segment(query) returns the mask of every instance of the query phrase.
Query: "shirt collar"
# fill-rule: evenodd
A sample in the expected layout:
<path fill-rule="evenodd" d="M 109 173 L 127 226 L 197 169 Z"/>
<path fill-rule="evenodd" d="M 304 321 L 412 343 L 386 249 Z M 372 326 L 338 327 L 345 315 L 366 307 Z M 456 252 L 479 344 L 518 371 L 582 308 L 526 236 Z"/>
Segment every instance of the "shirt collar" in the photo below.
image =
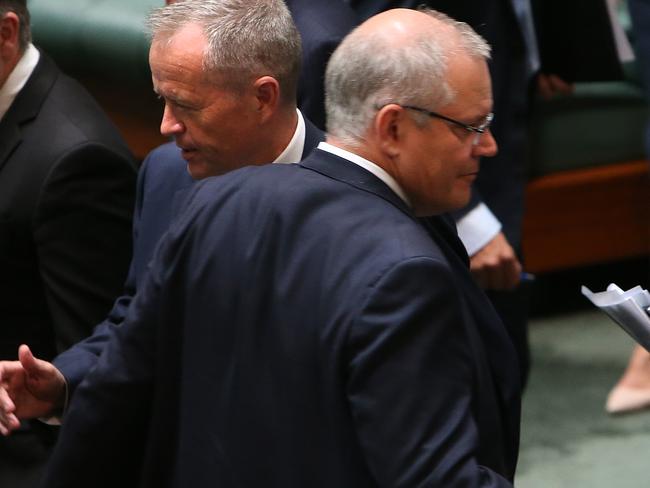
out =
<path fill-rule="evenodd" d="M 293 136 L 286 148 L 283 151 L 272 163 L 294 163 L 299 162 L 302 158 L 304 147 L 306 131 L 304 119 L 300 111 L 297 109 L 298 122 Z"/>
<path fill-rule="evenodd" d="M 403 190 L 392 176 L 382 168 L 376 164 L 358 155 L 338 147 L 332 145 L 326 142 L 320 142 L 317 148 L 347 160 L 365 169 L 380 179 L 397 195 L 410 207 L 411 207 L 410 201 Z"/>
<path fill-rule="evenodd" d="M 12 71 L 4 84 L 0 89 L 0 121 L 9 109 L 14 100 L 31 75 L 37 64 L 40 58 L 40 52 L 30 43 L 21 58 Z"/>

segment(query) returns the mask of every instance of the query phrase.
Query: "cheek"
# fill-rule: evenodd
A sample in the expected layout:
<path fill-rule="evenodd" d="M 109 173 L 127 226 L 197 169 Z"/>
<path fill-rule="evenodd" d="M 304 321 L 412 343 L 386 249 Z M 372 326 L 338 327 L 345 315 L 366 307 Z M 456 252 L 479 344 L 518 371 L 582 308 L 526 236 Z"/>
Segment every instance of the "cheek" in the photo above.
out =
<path fill-rule="evenodd" d="M 210 119 L 207 119 L 197 114 L 188 117 L 186 125 L 189 133 L 194 142 L 203 146 L 207 147 L 219 145 L 219 141 L 223 140 L 224 138 L 220 132 L 221 126 Z"/>

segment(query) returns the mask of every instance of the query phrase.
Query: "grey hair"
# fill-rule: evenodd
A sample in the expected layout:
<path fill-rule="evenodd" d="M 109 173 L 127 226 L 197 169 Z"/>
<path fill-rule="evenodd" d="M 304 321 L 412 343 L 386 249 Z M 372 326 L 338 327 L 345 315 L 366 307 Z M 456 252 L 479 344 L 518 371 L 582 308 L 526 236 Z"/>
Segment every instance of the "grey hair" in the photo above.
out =
<path fill-rule="evenodd" d="M 153 10 L 147 21 L 147 26 L 152 39 L 169 38 L 185 25 L 196 24 L 202 26 L 207 42 L 203 62 L 204 70 L 209 74 L 217 75 L 235 89 L 254 78 L 267 75 L 276 79 L 280 85 L 283 102 L 295 102 L 301 59 L 301 44 L 300 35 L 283 0 L 185 0 Z"/>
<path fill-rule="evenodd" d="M 433 30 L 425 34 L 415 35 L 410 42 L 396 44 L 390 37 L 379 32 L 372 33 L 353 31 L 344 39 L 330 59 L 325 76 L 327 131 L 342 142 L 353 147 L 359 144 L 375 116 L 377 109 L 389 103 L 404 105 L 424 105 L 434 110 L 438 107 L 453 102 L 456 95 L 446 80 L 448 59 L 459 51 L 470 56 L 488 60 L 490 56 L 490 47 L 485 40 L 465 23 L 459 22 L 442 13 L 429 9 L 421 9 L 422 12 L 433 17 L 452 29 L 456 36 L 449 36 L 449 31 Z M 413 113 L 415 123 L 424 123 L 426 115 Z"/>
<path fill-rule="evenodd" d="M 17 16 L 19 20 L 19 47 L 21 52 L 24 52 L 31 40 L 30 15 L 26 5 L 26 0 L 0 0 L 0 18 L 9 12 L 14 12 Z"/>

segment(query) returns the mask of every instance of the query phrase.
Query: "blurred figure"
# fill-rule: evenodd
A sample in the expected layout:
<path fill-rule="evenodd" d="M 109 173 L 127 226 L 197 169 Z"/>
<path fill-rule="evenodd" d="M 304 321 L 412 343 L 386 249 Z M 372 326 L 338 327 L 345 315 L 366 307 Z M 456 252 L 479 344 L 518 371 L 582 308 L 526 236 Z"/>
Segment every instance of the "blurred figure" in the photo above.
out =
<path fill-rule="evenodd" d="M 375 16 L 351 33 L 333 54 L 326 75 L 329 139 L 300 164 L 246 168 L 198 184 L 158 248 L 146 280 L 134 302 L 125 326 L 117 329 L 95 369 L 85 379 L 72 402 L 45 487 L 165 486 L 336 487 L 403 486 L 511 487 L 517 458 L 519 419 L 519 379 L 513 348 L 499 319 L 469 272 L 467 254 L 443 213 L 467 204 L 480 157 L 494 154 L 497 146 L 489 130 L 492 106 L 487 43 L 469 28 L 439 14 L 400 9 Z"/>
<path fill-rule="evenodd" d="M 51 60 L 31 43 L 29 16 L 25 0 L 0 0 L 0 277 L 0 310 L 3 324 L 0 334 L 0 359 L 15 359 L 19 344 L 30 343 L 39 356 L 49 359 L 90 334 L 97 321 L 109 308 L 125 277 L 131 250 L 130 241 L 136 172 L 132 156 L 118 132 L 88 93 L 77 83 L 61 73 Z M 57 433 L 43 423 L 26 423 L 11 439 L 0 439 L 0 486 L 13 487 L 33 486 Z"/>
<path fill-rule="evenodd" d="M 640 346 L 635 346 L 625 372 L 608 396 L 605 408 L 608 413 L 615 414 L 634 412 L 650 407 L 650 354 Z M 632 24 L 637 65 L 645 87 L 646 97 L 650 104 L 650 0 L 627 0 Z M 645 144 L 648 157 L 650 161 L 650 121 L 647 128 Z"/>
<path fill-rule="evenodd" d="M 295 23 L 301 35 L 303 49 L 301 73 L 298 86 L 298 105 L 302 112 L 320 129 L 325 130 L 325 100 L 324 81 L 325 69 L 330 56 L 344 37 L 358 24 L 358 19 L 354 11 L 342 0 L 330 0 L 323 2 L 308 0 L 286 0 L 285 2 L 290 10 Z"/>
<path fill-rule="evenodd" d="M 627 0 L 629 10 L 632 23 L 632 27 L 634 36 L 634 48 L 636 55 L 637 65 L 643 81 L 646 93 L 646 97 L 650 104 L 650 0 Z M 649 121 L 646 134 L 646 152 L 650 160 L 650 121 Z"/>

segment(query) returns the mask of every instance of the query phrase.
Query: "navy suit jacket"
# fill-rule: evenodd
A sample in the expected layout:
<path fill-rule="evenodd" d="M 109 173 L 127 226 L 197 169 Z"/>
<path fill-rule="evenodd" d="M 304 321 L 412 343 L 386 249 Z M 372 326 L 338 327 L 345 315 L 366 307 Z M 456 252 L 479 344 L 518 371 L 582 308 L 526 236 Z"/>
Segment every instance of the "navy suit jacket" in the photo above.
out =
<path fill-rule="evenodd" d="M 287 5 L 291 12 L 294 22 L 300 33 L 302 41 L 302 63 L 298 86 L 298 105 L 303 113 L 317 126 L 324 130 L 326 120 L 324 102 L 324 75 L 329 58 L 340 42 L 358 23 L 357 14 L 342 0 L 329 0 L 325 3 L 311 0 L 285 0 Z"/>
<path fill-rule="evenodd" d="M 518 373 L 511 344 L 496 314 L 469 274 L 463 247 L 444 220 L 434 217 L 423 224 L 385 184 L 364 169 L 318 149 L 299 165 L 272 165 L 241 170 L 200 183 L 157 250 L 149 273 L 129 312 L 125 326 L 117 329 L 95 369 L 87 376 L 75 395 L 47 476 L 45 487 L 109 486 L 327 487 L 428 486 L 511 486 L 517 455 L 519 415 Z"/>
<path fill-rule="evenodd" d="M 111 335 L 113 328 L 122 324 L 134 295 L 145 274 L 154 249 L 160 238 L 167 230 L 175 209 L 179 208 L 188 188 L 195 182 L 187 172 L 187 163 L 181 157 L 179 148 L 173 143 L 168 143 L 152 151 L 144 161 L 138 176 L 135 210 L 133 220 L 133 255 L 123 294 L 115 301 L 112 309 L 106 319 L 98 325 L 92 335 L 55 358 L 54 364 L 64 375 L 68 383 L 70 395 L 72 394 L 87 372 L 93 367 Z M 324 134 L 305 117 L 305 141 L 302 157 L 306 157 L 324 138 Z"/>

